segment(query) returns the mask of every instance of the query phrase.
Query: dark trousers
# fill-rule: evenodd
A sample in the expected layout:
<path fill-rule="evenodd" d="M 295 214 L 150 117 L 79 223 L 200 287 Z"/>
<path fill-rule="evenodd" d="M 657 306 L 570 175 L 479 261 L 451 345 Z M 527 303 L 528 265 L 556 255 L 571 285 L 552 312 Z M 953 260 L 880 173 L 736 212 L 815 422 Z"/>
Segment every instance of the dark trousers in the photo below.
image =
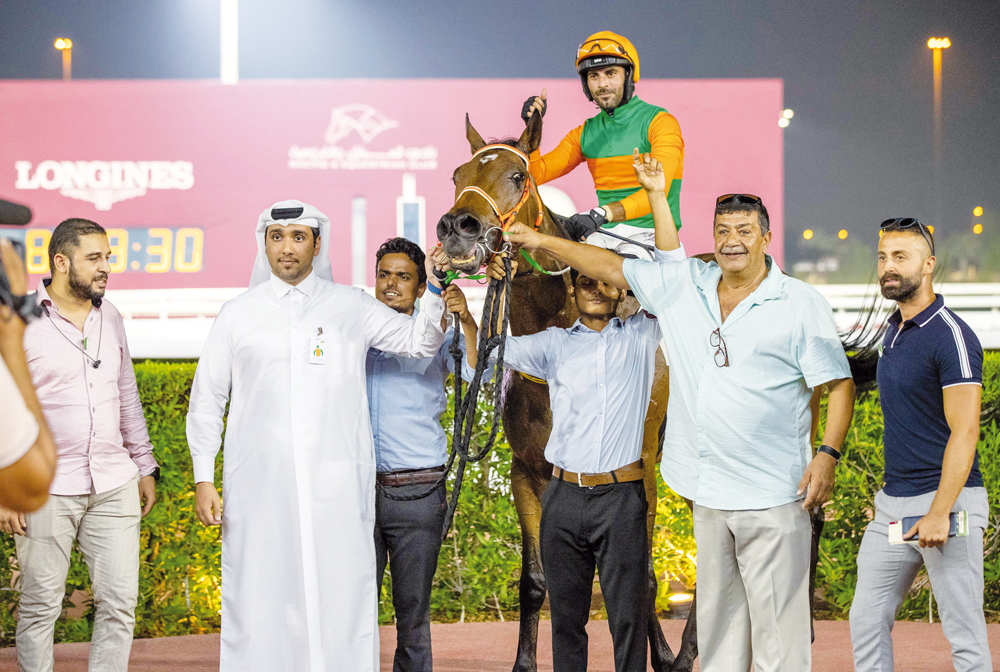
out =
<path fill-rule="evenodd" d="M 647 623 L 647 541 L 646 522 L 647 504 L 642 480 L 587 488 L 553 479 L 544 493 L 540 535 L 542 562 L 550 600 L 554 672 L 581 672 L 587 669 L 588 653 L 588 638 L 585 627 L 589 619 L 595 564 L 598 570 L 614 647 L 616 672 L 645 672 L 647 657 L 646 633 Z"/>
<path fill-rule="evenodd" d="M 388 562 L 392 581 L 393 601 L 396 615 L 397 645 L 394 658 L 394 672 L 432 672 L 432 658 L 429 608 L 432 583 L 436 569 L 441 541 L 441 533 L 446 505 L 446 490 L 443 486 L 427 497 L 411 501 L 395 501 L 378 492 L 376 502 L 375 544 L 377 564 L 377 577 L 380 585 Z M 431 485 L 412 485 L 386 488 L 392 495 L 403 496 L 424 493 Z"/>

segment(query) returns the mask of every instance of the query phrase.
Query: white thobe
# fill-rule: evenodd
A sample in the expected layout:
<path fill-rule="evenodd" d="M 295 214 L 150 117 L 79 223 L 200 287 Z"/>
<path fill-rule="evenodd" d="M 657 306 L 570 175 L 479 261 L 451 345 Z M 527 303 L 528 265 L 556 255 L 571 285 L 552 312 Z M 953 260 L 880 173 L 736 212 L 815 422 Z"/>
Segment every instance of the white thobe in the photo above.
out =
<path fill-rule="evenodd" d="M 369 348 L 416 357 L 434 356 L 442 342 L 443 301 L 428 292 L 417 318 L 399 314 L 361 290 L 318 279 L 314 272 L 294 288 L 274 277 L 224 305 L 209 334 L 195 374 L 186 426 L 196 481 L 213 481 L 214 461 L 220 446 L 225 406 L 231 395 L 223 463 L 221 671 L 226 672 L 361 672 L 378 670 L 376 562 L 373 543 L 375 462 L 366 391 L 365 360 Z M 324 339 L 323 364 L 313 361 L 317 337 Z"/>

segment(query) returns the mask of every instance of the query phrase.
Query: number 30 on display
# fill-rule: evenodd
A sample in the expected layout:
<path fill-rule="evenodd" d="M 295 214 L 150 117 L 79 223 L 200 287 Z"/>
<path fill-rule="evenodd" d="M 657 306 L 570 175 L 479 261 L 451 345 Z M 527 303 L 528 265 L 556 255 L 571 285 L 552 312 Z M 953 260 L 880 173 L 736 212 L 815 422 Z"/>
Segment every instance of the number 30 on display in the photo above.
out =
<path fill-rule="evenodd" d="M 194 273 L 202 270 L 204 241 L 204 231 L 199 228 L 188 228 L 172 229 L 166 228 L 132 229 L 108 228 L 107 232 L 111 250 L 110 267 L 112 273 L 131 272 L 164 273 L 171 271 L 182 273 Z M 25 234 L 27 272 L 34 274 L 44 274 L 49 272 L 48 246 L 52 232 L 45 229 L 29 229 Z"/>

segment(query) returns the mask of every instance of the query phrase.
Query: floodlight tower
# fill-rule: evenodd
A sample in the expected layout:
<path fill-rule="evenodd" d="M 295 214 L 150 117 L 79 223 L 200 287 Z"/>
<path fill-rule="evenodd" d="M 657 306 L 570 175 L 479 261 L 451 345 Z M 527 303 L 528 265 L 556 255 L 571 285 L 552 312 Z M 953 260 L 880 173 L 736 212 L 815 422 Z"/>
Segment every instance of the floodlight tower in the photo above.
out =
<path fill-rule="evenodd" d="M 935 218 L 935 225 L 941 226 L 941 166 L 943 150 L 942 88 L 942 60 L 943 50 L 951 47 L 951 41 L 948 37 L 940 38 L 931 37 L 926 44 L 933 53 L 933 151 Z"/>
<path fill-rule="evenodd" d="M 238 18 L 238 0 L 220 0 L 220 79 L 223 84 L 237 84 L 239 79 L 239 41 Z"/>
<path fill-rule="evenodd" d="M 72 40 L 68 38 L 59 38 L 55 40 L 54 47 L 62 52 L 62 59 L 63 79 L 67 81 L 71 80 L 71 76 L 72 68 L 71 64 L 72 56 Z"/>

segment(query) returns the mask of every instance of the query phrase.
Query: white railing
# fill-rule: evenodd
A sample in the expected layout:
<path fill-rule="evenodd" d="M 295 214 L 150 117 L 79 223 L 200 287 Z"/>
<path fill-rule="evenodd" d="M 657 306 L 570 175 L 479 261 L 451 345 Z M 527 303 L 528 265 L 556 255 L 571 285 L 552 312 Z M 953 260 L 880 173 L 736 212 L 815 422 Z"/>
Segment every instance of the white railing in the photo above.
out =
<path fill-rule="evenodd" d="M 243 288 L 215 288 L 208 289 L 130 290 L 109 290 L 106 297 L 123 313 L 133 358 L 194 359 L 198 357 L 213 321 L 223 303 L 247 290 Z M 986 349 L 1000 349 L 1000 284 L 970 283 L 939 284 L 935 290 L 945 296 L 946 304 L 971 326 Z M 853 327 L 868 295 L 876 289 L 867 285 L 815 285 L 830 302 L 840 327 L 845 330 Z M 485 286 L 464 287 L 472 311 L 479 320 L 485 293 Z"/>

